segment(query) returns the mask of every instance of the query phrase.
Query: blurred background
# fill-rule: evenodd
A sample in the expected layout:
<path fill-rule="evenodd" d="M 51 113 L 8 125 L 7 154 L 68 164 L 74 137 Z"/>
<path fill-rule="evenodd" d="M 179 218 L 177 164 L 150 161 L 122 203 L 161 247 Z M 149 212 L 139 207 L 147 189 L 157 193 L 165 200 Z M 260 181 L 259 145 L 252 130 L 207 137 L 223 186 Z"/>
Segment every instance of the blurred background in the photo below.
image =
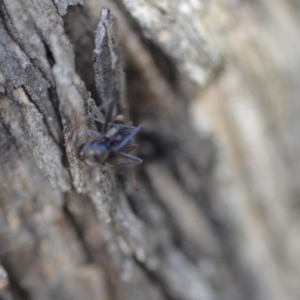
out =
<path fill-rule="evenodd" d="M 134 28 L 175 96 L 156 95 L 150 97 L 159 113 L 155 112 L 149 118 L 151 107 L 144 115 L 137 105 L 145 99 L 145 92 L 136 97 L 136 85 L 141 85 L 138 72 L 130 72 L 135 64 L 132 52 L 137 51 L 126 34 L 119 33 L 125 49 L 129 52 L 129 93 L 128 100 L 138 112 L 141 121 L 148 123 L 160 121 L 163 128 L 170 127 L 179 132 L 177 142 L 195 148 L 186 152 L 179 147 L 162 142 L 162 147 L 168 153 L 154 160 L 152 152 L 146 153 L 146 168 L 150 178 L 161 177 L 162 165 L 167 159 L 172 161 L 167 167 L 170 177 L 177 176 L 177 184 L 183 185 L 184 193 L 175 205 L 174 195 L 168 195 L 164 203 L 185 235 L 193 241 L 200 240 L 201 249 L 211 241 L 200 236 L 204 225 L 193 221 L 193 215 L 187 208 L 189 202 L 187 194 L 200 206 L 207 226 L 212 230 L 233 273 L 233 278 L 240 283 L 243 296 L 236 296 L 241 299 L 300 299 L 299 281 L 300 277 L 300 209 L 300 145 L 299 141 L 300 117 L 300 7 L 297 1 L 244 1 L 240 0 L 200 1 L 154 1 L 150 3 L 134 1 L 117 1 L 120 7 L 130 15 Z M 203 261 L 198 251 L 196 261 L 210 272 L 218 272 L 218 267 L 208 259 Z M 160 119 L 168 119 L 169 105 L 179 107 L 174 122 L 166 124 Z M 154 188 L 174 190 L 171 185 L 158 186 L 154 184 Z M 182 129 L 188 121 L 196 132 Z M 147 156 L 159 167 L 147 166 Z M 171 139 L 172 133 L 166 133 L 161 139 Z M 201 164 L 195 173 L 191 164 L 196 164 Z M 159 90 L 159 83 L 152 79 L 152 83 Z M 152 131 L 162 131 L 152 124 Z M 186 119 L 178 115 L 186 113 Z M 140 82 L 133 86 L 132 81 Z M 193 212 L 193 203 L 189 209 Z M 192 143 L 199 138 L 199 143 Z M 173 153 L 174 147 L 179 152 Z"/>
<path fill-rule="evenodd" d="M 236 296 L 240 299 L 300 299 L 299 281 L 300 277 L 300 201 L 300 145 L 299 141 L 300 119 L 300 6 L 294 1 L 225 1 L 179 1 L 163 4 L 159 1 L 150 5 L 165 12 L 160 18 L 145 19 L 144 15 L 139 16 L 139 9 L 130 7 L 132 16 L 139 24 L 146 39 L 152 39 L 176 66 L 176 72 L 162 63 L 163 59 L 157 64 L 180 99 L 187 102 L 187 120 L 178 121 L 177 125 L 182 127 L 182 123 L 190 121 L 195 134 L 181 132 L 181 142 L 186 144 L 197 138 L 193 135 L 198 133 L 201 139 L 200 143 L 192 146 L 197 154 L 190 154 L 193 159 L 198 155 L 198 160 L 211 161 L 207 167 L 204 162 L 191 180 L 189 167 L 178 166 L 179 171 L 170 170 L 173 174 L 181 173 L 183 189 L 199 203 L 209 226 L 217 237 L 235 279 L 240 284 L 243 296 Z M 183 217 L 188 201 L 185 195 L 179 208 L 175 209 L 174 199 L 166 204 L 180 226 L 189 220 L 192 229 L 182 229 L 195 243 L 194 234 L 200 239 L 202 224 L 192 223 L 193 217 L 189 211 Z M 210 257 L 203 261 L 203 257 L 197 261 L 208 273 L 218 272 L 218 264 L 210 263 Z M 210 187 L 204 189 L 205 196 L 198 196 L 202 194 L 195 186 L 195 176 L 199 186 L 209 183 Z M 174 153 L 174 160 L 179 166 L 180 155 Z M 202 238 L 201 249 L 211 241 Z M 214 146 L 208 150 L 203 144 L 207 145 L 211 140 Z M 187 82 L 195 84 L 193 92 Z M 172 24 L 169 18 L 171 14 L 175 18 Z M 175 189 L 166 185 L 160 189 Z M 186 165 L 188 160 L 185 156 L 182 160 Z M 158 52 L 152 49 L 153 57 Z M 158 176 L 160 170 L 151 176 Z M 129 43 L 125 37 L 123 43 Z"/>

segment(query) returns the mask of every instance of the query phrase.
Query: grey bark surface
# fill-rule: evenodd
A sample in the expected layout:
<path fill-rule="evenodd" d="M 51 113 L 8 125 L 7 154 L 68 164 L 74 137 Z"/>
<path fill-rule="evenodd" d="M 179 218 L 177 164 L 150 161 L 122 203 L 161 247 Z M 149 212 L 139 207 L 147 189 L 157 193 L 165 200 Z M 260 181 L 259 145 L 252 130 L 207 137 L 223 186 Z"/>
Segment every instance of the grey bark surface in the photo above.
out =
<path fill-rule="evenodd" d="M 154 299 L 207 300 L 278 299 L 295 300 L 300 298 L 299 276 L 300 272 L 299 184 L 298 105 L 300 67 L 299 8 L 293 1 L 258 2 L 217 0 L 188 1 L 116 0 L 106 1 L 46 0 L 40 1 L 2 0 L 0 6 L 0 299 L 73 299 Z M 119 109 L 128 107 L 127 116 L 136 125 L 145 124 L 137 139 L 139 146 L 137 155 L 145 161 L 135 169 L 139 191 L 135 190 L 130 169 L 115 169 L 107 165 L 93 169 L 80 162 L 77 156 L 78 146 L 87 140 L 86 130 L 97 125 L 92 121 L 84 118 L 102 102 L 115 100 Z"/>

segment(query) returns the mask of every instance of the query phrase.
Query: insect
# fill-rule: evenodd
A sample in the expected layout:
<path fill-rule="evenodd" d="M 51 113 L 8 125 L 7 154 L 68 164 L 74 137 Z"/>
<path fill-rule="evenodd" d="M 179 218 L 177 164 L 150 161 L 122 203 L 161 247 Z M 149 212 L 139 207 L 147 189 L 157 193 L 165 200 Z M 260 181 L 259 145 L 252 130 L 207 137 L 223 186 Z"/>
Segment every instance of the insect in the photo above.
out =
<path fill-rule="evenodd" d="M 78 147 L 78 158 L 87 165 L 93 167 L 99 166 L 108 163 L 113 166 L 122 166 L 140 164 L 143 160 L 128 153 L 137 148 L 137 144 L 134 143 L 134 136 L 142 129 L 142 124 L 137 127 L 133 126 L 131 122 L 125 124 L 125 119 L 122 114 L 112 117 L 113 110 L 115 103 L 111 102 L 110 104 L 104 103 L 97 109 L 98 113 L 105 105 L 109 105 L 103 121 L 95 117 L 95 113 L 90 114 L 88 117 L 101 124 L 101 132 L 92 130 L 88 130 L 87 133 L 89 140 Z"/>

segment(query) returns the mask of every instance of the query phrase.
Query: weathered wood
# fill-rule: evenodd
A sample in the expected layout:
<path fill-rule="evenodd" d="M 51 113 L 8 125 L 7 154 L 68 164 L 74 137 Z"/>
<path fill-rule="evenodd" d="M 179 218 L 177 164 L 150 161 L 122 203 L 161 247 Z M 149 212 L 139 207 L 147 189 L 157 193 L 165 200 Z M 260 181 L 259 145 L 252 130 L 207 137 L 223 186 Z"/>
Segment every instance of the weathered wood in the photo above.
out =
<path fill-rule="evenodd" d="M 73 0 L 13 1 L 5 0 L 0 3 L 0 199 L 0 299 L 180 299 L 184 300 L 299 299 L 299 235 L 297 199 L 299 185 L 297 180 L 299 155 L 297 139 L 299 79 L 299 50 L 297 21 L 283 0 L 250 5 L 247 1 L 187 1 Z M 134 190 L 129 169 L 90 168 L 77 159 L 77 149 L 87 138 L 86 129 L 96 127 L 93 121 L 84 119 L 100 102 L 112 99 L 118 103 L 118 108 L 129 107 L 128 116 L 136 124 L 144 123 L 143 131 L 138 135 L 138 154 L 145 162 L 135 170 L 139 191 Z M 189 104 L 200 86 L 200 101 Z M 290 50 L 275 51 L 284 40 Z"/>
<path fill-rule="evenodd" d="M 217 18 L 222 16 L 217 5 L 212 1 L 202 1 L 204 2 L 192 1 L 188 3 L 177 0 L 173 1 L 157 1 L 145 0 L 141 1 L 131 0 L 118 0 L 116 1 L 123 11 L 132 18 L 141 31 L 144 39 L 159 49 L 167 57 L 173 61 L 178 69 L 188 75 L 190 79 L 194 81 L 198 84 L 205 84 L 211 76 L 216 68 L 218 68 L 221 62 L 221 52 L 224 45 L 221 41 L 222 37 L 218 32 L 222 27 L 222 20 Z M 174 74 L 169 75 L 174 76 Z"/>

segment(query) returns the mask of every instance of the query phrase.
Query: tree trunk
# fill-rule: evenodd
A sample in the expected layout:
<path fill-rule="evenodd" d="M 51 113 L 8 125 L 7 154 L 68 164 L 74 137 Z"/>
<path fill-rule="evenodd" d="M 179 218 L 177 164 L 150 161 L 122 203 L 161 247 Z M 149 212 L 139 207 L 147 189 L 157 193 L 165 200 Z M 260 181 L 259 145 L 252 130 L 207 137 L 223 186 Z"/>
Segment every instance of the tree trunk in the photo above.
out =
<path fill-rule="evenodd" d="M 126 299 L 239 300 L 244 299 L 271 300 L 296 300 L 300 298 L 300 261 L 298 254 L 300 249 L 299 202 L 300 145 L 298 140 L 300 75 L 299 5 L 294 1 L 201 0 L 197 1 L 75 0 L 1 0 L 0 5 L 0 220 L 0 299 L 90 299 L 113 300 Z M 136 155 L 145 161 L 134 169 L 138 190 L 136 190 L 131 168 L 114 168 L 106 164 L 98 168 L 87 167 L 77 157 L 78 146 L 87 140 L 86 128 L 96 128 L 94 122 L 84 118 L 104 101 L 117 101 L 118 110 L 127 106 L 127 117 L 136 125 L 143 123 L 143 130 L 137 135 L 138 149 Z"/>

